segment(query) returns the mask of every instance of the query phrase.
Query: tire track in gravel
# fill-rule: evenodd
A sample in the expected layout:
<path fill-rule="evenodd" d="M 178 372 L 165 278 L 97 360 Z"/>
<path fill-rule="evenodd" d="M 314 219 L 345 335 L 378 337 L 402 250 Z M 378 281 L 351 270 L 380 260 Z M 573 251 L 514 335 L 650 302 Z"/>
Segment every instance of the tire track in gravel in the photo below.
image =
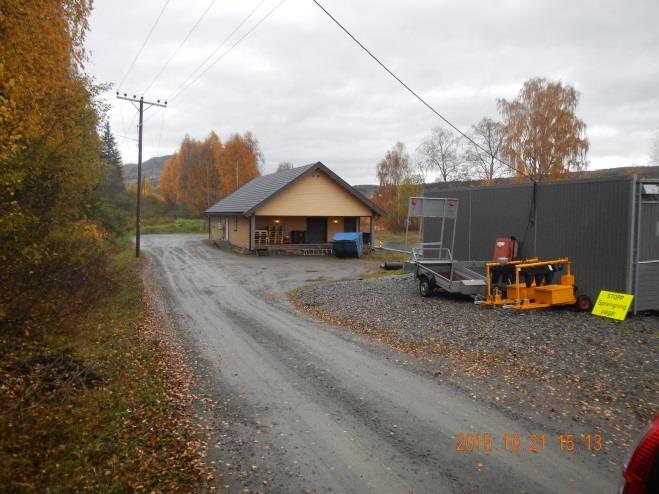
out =
<path fill-rule="evenodd" d="M 254 295 L 259 289 L 258 279 L 235 281 L 235 273 L 255 259 L 223 253 L 204 244 L 198 236 L 145 236 L 144 249 L 156 262 L 154 268 L 175 311 L 180 315 L 180 327 L 215 371 L 210 373 L 218 389 L 230 390 L 237 413 L 242 409 L 260 426 L 259 445 L 249 445 L 251 453 L 242 460 L 246 463 L 253 461 L 258 470 L 274 472 L 266 489 L 270 492 L 298 491 L 302 488 L 320 492 L 464 492 L 470 490 L 496 492 L 606 492 L 615 488 L 615 479 L 584 455 L 567 456 L 549 447 L 542 453 L 456 453 L 454 434 L 458 432 L 488 432 L 501 438 L 504 433 L 531 433 L 524 424 L 516 422 L 455 390 L 398 366 L 386 358 L 382 347 L 360 338 L 343 338 L 337 331 Z M 253 432 L 242 428 L 245 442 L 253 442 Z M 245 481 L 254 491 L 257 484 Z M 239 468 L 250 471 L 247 463 Z"/>

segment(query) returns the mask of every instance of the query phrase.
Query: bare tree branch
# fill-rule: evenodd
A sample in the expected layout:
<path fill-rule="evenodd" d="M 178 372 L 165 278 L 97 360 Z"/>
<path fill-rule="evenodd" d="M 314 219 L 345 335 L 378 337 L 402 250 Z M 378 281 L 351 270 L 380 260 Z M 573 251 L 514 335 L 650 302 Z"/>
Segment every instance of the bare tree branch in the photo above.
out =
<path fill-rule="evenodd" d="M 469 168 L 470 176 L 477 179 L 490 181 L 496 178 L 506 175 L 510 170 L 502 164 L 501 153 L 503 145 L 503 134 L 501 124 L 485 116 L 478 124 L 472 126 L 471 137 L 479 146 L 471 144 L 467 144 L 465 155 L 465 159 Z"/>
<path fill-rule="evenodd" d="M 431 134 L 422 141 L 418 149 L 419 159 L 425 169 L 438 171 L 439 177 L 438 181 L 442 181 L 446 182 L 465 178 L 465 171 L 458 154 L 458 140 L 454 134 L 450 131 L 440 127 L 432 129 Z"/>

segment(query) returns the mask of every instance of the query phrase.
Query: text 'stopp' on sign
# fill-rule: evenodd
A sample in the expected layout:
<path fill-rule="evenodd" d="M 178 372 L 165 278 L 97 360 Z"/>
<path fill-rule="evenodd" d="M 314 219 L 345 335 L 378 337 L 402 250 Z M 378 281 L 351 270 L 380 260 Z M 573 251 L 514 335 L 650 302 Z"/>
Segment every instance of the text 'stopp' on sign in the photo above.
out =
<path fill-rule="evenodd" d="M 624 320 L 628 312 L 634 297 L 633 295 L 601 290 L 599 295 L 591 313 L 591 314 L 618 320 Z"/>

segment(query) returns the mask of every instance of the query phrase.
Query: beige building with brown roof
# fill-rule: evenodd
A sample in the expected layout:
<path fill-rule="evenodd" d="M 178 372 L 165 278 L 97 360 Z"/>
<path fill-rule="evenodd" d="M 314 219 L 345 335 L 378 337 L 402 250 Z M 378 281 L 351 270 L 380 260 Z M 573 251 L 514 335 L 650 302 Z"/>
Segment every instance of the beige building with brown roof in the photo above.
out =
<path fill-rule="evenodd" d="M 320 162 L 255 178 L 205 211 L 209 221 L 209 236 L 211 240 L 221 241 L 251 251 L 262 248 L 270 248 L 295 250 L 328 247 L 335 233 L 361 231 L 365 233 L 365 242 L 372 244 L 374 240 L 375 220 L 384 214 L 381 209 L 324 165 Z"/>

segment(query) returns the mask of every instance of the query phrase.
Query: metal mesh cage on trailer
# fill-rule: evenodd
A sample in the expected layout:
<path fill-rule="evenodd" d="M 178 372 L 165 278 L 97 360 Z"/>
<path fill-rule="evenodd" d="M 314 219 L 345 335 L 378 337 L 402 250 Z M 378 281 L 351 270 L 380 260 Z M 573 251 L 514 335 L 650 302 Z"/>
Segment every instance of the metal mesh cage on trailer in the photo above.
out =
<path fill-rule="evenodd" d="M 406 223 L 406 235 L 405 240 L 406 246 L 408 237 L 410 221 L 411 218 L 419 218 L 419 242 L 422 241 L 424 219 L 435 218 L 441 221 L 441 232 L 439 240 L 436 245 L 441 248 L 445 247 L 444 242 L 444 234 L 447 219 L 452 221 L 452 236 L 450 249 L 453 250 L 455 238 L 455 229 L 457 224 L 458 206 L 459 202 L 457 198 L 410 197 L 408 203 L 408 211 Z"/>
<path fill-rule="evenodd" d="M 408 218 L 447 218 L 454 219 L 457 217 L 458 205 L 458 199 L 454 198 L 440 198 L 418 197 L 410 197 L 408 207 Z"/>

